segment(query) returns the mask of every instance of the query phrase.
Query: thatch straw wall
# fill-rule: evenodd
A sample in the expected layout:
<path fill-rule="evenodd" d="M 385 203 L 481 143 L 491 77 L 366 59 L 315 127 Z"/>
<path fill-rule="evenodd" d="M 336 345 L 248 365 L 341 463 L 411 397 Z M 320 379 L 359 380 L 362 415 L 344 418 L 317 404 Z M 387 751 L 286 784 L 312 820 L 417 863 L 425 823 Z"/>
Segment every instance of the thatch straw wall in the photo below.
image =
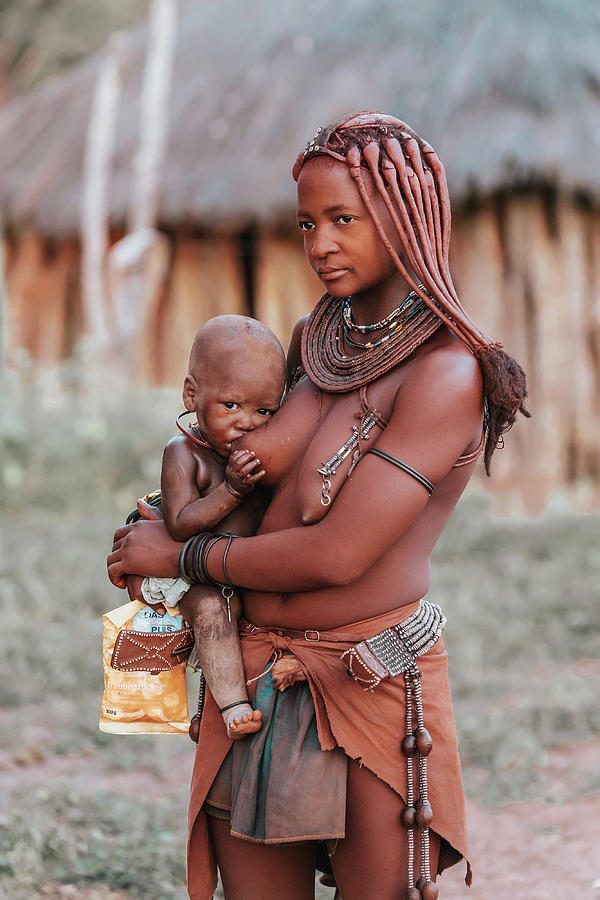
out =
<path fill-rule="evenodd" d="M 186 371 L 191 341 L 197 329 L 206 319 L 224 312 L 245 314 L 249 312 L 243 288 L 241 271 L 236 247 L 233 242 L 222 240 L 202 241 L 184 237 L 176 241 L 169 286 L 163 307 L 158 311 L 153 338 L 148 345 L 156 351 L 158 363 L 149 374 L 163 383 L 182 384 Z"/>
<path fill-rule="evenodd" d="M 506 449 L 494 459 L 494 482 L 499 491 L 506 485 L 519 483 L 530 509 L 539 508 L 554 487 L 579 482 L 597 486 L 600 473 L 600 216 L 574 200 L 539 194 L 525 194 L 488 202 L 456 221 L 452 247 L 453 272 L 464 304 L 490 333 L 498 336 L 526 370 L 533 420 L 513 430 L 506 440 Z"/>
<path fill-rule="evenodd" d="M 295 198 L 289 175 L 294 156 L 318 126 L 356 109 L 377 107 L 404 117 L 436 147 L 447 169 L 452 197 L 457 200 L 519 185 L 550 184 L 600 200 L 600 171 L 596 162 L 600 136 L 597 125 L 600 115 L 600 22 L 596 0 L 488 0 L 455 0 L 451 4 L 433 0 L 347 0 L 335 7 L 320 0 L 289 0 L 276 6 L 272 0 L 221 0 L 217 3 L 181 2 L 171 97 L 168 153 L 161 179 L 159 224 L 173 229 L 201 223 L 230 228 L 257 221 L 269 225 L 287 218 Z M 0 214 L 5 222 L 26 224 L 55 237 L 74 234 L 79 228 L 83 172 L 82 161 L 88 120 L 103 54 L 99 53 L 16 100 L 0 113 Z M 113 228 L 125 224 L 131 199 L 132 161 L 139 149 L 139 101 L 147 32 L 142 28 L 123 34 L 119 51 L 121 88 L 108 208 Z"/>
<path fill-rule="evenodd" d="M 80 256 L 77 241 L 69 240 L 57 246 L 45 240 L 34 231 L 26 231 L 17 244 L 6 243 L 7 327 L 10 342 L 9 359 L 22 349 L 27 350 L 32 358 L 45 365 L 55 364 L 71 354 L 76 340 L 82 329 L 79 289 Z"/>
<path fill-rule="evenodd" d="M 450 254 L 455 281 L 465 306 L 489 333 L 499 338 L 527 371 L 533 420 L 514 429 L 494 461 L 494 488 L 500 491 L 518 485 L 530 509 L 538 509 L 556 486 L 579 483 L 598 486 L 600 470 L 600 216 L 581 202 L 547 192 L 526 192 L 511 196 L 500 195 L 461 211 L 456 217 Z M 140 362 L 139 375 L 146 381 L 178 385 L 184 377 L 191 337 L 203 320 L 223 312 L 251 313 L 269 324 L 287 347 L 294 323 L 311 308 L 323 288 L 305 260 L 300 238 L 263 231 L 256 237 L 252 296 L 248 296 L 238 241 L 225 238 L 200 239 L 182 234 L 173 236 L 172 264 L 166 287 L 157 300 L 132 352 Z M 73 241 L 52 250 L 37 235 L 28 231 L 8 256 L 9 322 L 15 347 L 26 347 L 34 357 L 46 363 L 59 361 L 69 349 L 82 316 L 77 277 L 80 252 Z"/>
<path fill-rule="evenodd" d="M 293 328 L 298 319 L 310 311 L 323 292 L 323 285 L 307 263 L 300 240 L 271 235 L 260 236 L 257 251 L 257 267 L 254 315 L 269 325 L 279 337 L 283 345 L 287 349 Z"/>

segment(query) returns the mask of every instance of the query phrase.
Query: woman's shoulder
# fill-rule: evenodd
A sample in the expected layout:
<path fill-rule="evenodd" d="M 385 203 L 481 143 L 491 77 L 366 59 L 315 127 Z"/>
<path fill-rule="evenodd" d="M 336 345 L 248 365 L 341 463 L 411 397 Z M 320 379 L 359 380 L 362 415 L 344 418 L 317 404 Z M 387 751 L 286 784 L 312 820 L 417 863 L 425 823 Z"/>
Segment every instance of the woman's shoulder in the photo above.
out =
<path fill-rule="evenodd" d="M 404 368 L 395 396 L 392 419 L 398 418 L 405 424 L 407 415 L 410 421 L 443 421 L 447 423 L 457 419 L 474 423 L 473 427 L 478 431 L 483 410 L 483 380 L 479 363 L 468 348 L 444 328 L 441 333 L 426 344 Z"/>
<path fill-rule="evenodd" d="M 402 384 L 414 388 L 418 382 L 439 392 L 454 391 L 465 391 L 480 397 L 483 389 L 482 373 L 478 361 L 469 348 L 453 335 L 449 330 L 444 328 L 416 354 L 410 366 L 406 366 L 406 371 Z"/>
<path fill-rule="evenodd" d="M 302 335 L 304 328 L 310 317 L 310 313 L 307 313 L 298 320 L 295 325 L 292 332 L 292 336 L 290 346 L 297 344 L 301 342 Z"/>

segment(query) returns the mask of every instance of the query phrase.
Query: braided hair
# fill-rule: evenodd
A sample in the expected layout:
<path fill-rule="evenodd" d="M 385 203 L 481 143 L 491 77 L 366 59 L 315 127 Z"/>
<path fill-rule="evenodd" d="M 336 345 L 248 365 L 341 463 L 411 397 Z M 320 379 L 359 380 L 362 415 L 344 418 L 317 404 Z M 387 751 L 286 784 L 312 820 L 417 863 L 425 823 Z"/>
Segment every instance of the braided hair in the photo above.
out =
<path fill-rule="evenodd" d="M 449 266 L 449 247 L 451 227 L 451 208 L 444 169 L 433 147 L 401 120 L 376 112 L 369 111 L 353 115 L 318 131 L 303 151 L 298 156 L 293 168 L 293 177 L 297 182 L 304 162 L 316 155 L 325 155 L 346 164 L 378 233 L 397 268 L 419 297 L 475 355 L 482 371 L 485 400 L 485 441 L 484 462 L 487 475 L 494 450 L 503 446 L 503 435 L 513 426 L 518 412 L 530 417 L 525 405 L 527 395 L 525 374 L 519 364 L 503 350 L 501 344 L 490 339 L 472 320 L 461 304 L 452 281 Z M 407 267 L 389 239 L 369 195 L 367 185 L 370 177 L 385 204 L 404 251 Z"/>

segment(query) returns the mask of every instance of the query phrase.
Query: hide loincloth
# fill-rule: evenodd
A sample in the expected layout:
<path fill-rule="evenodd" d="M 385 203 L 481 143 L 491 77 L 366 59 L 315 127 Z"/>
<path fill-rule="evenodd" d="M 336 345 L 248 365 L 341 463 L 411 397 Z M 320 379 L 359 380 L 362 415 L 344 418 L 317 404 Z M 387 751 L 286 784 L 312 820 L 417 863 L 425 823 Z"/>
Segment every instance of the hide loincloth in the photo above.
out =
<path fill-rule="evenodd" d="M 274 630 L 253 632 L 241 621 L 240 634 L 246 675 L 250 681 L 263 673 L 276 652 L 292 653 L 300 663 L 308 682 L 285 690 L 298 692 L 295 701 L 307 720 L 312 716 L 317 740 L 324 759 L 340 759 L 339 747 L 348 758 L 357 759 L 401 796 L 406 799 L 406 761 L 400 746 L 404 732 L 405 710 L 405 686 L 403 676 L 383 680 L 370 694 L 348 674 L 341 654 L 358 643 L 406 619 L 420 607 L 417 602 L 385 614 L 334 629 L 348 635 L 348 641 L 327 641 L 327 631 L 296 632 L 293 638 Z M 441 838 L 438 873 L 467 855 L 463 789 L 447 670 L 447 656 L 441 637 L 419 660 L 425 721 L 434 743 L 428 760 L 430 801 L 434 811 L 433 829 Z M 216 861 L 209 837 L 204 804 L 231 744 L 213 698 L 207 691 L 192 779 L 189 813 L 188 888 L 191 900 L 210 900 L 217 883 Z M 250 805 L 244 800 L 244 826 L 235 833 L 244 838 L 277 843 L 277 816 L 275 831 L 265 815 L 262 795 L 268 790 L 269 779 L 258 785 L 256 766 L 252 766 L 253 794 Z M 280 841 L 299 839 L 293 834 L 319 840 L 338 835 L 342 829 L 336 812 L 323 833 L 303 821 L 295 822 L 293 805 L 286 808 L 290 831 L 279 835 Z M 211 793 L 212 813 L 230 817 L 223 786 L 234 783 L 225 769 Z M 241 745 L 264 741 L 269 728 L 269 722 L 247 741 L 238 742 L 227 766 L 246 756 Z M 249 686 L 251 703 L 257 688 L 268 694 L 267 674 Z M 309 690 L 314 709 L 308 712 L 299 692 Z M 255 808 L 254 822 L 248 816 L 249 808 Z M 275 782 L 285 786 L 285 779 L 277 775 Z M 339 787 L 341 780 L 337 775 L 333 783 Z M 294 754 L 286 754 L 287 765 Z"/>

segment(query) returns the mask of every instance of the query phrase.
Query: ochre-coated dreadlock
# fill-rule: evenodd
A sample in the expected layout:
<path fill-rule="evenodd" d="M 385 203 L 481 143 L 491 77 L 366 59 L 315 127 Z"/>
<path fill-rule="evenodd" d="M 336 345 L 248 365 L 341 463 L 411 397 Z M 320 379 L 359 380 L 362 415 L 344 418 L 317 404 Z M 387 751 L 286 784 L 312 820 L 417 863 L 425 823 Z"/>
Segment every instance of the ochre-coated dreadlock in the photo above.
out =
<path fill-rule="evenodd" d="M 433 147 L 400 119 L 367 110 L 318 131 L 305 150 L 301 151 L 293 168 L 293 177 L 297 181 L 303 164 L 315 155 L 326 155 L 346 164 L 381 239 L 399 271 L 422 300 L 475 355 L 482 369 L 486 409 L 485 422 L 486 436 L 484 462 L 488 476 L 494 450 L 503 445 L 503 435 L 514 423 L 518 411 L 528 417 L 525 401 L 527 396 L 525 375 L 518 363 L 476 326 L 459 301 L 449 270 L 449 247 L 451 227 L 451 208 L 444 169 Z M 388 237 L 367 191 L 367 171 L 385 204 L 404 251 L 408 267 L 403 262 Z"/>

